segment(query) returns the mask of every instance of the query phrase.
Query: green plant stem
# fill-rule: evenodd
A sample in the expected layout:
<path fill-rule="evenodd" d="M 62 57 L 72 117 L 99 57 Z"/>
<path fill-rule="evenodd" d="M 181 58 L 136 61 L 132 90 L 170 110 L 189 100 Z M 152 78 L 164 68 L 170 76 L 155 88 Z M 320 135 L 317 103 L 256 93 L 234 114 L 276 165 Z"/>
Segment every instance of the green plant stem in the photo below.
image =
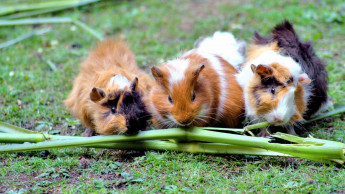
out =
<path fill-rule="evenodd" d="M 118 135 L 100 136 L 85 138 L 84 137 L 65 139 L 67 137 L 60 136 L 56 136 L 62 140 L 54 140 L 55 136 L 50 136 L 46 135 L 44 139 L 53 139 L 53 141 L 42 142 L 34 144 L 4 145 L 0 146 L 0 152 L 27 151 L 42 150 L 65 147 L 92 146 L 105 143 L 118 143 L 131 141 L 156 140 L 173 139 L 181 141 L 199 141 L 216 143 L 229 144 L 242 147 L 258 148 L 263 150 L 277 152 L 297 157 L 320 161 L 323 162 L 335 161 L 339 163 L 343 163 L 345 159 L 344 156 L 344 144 L 342 143 L 324 140 L 320 140 L 313 138 L 305 138 L 308 144 L 285 144 L 269 143 L 270 139 L 259 137 L 254 137 L 217 132 L 205 130 L 201 128 L 192 128 L 188 129 L 170 129 L 145 131 L 133 136 Z M 290 135 L 284 135 L 280 134 L 281 138 L 294 142 L 301 142 L 301 138 Z M 37 136 L 41 134 L 32 134 Z"/>
<path fill-rule="evenodd" d="M 49 8 L 56 7 L 66 6 L 82 2 L 83 1 L 77 0 L 61 0 L 57 1 L 50 1 L 35 3 L 28 4 L 22 3 L 20 3 L 13 5 L 2 6 L 0 10 L 0 15 L 4 15 L 14 13 L 19 11 L 34 10 Z"/>
<path fill-rule="evenodd" d="M 157 140 L 157 141 L 132 142 L 112 143 L 92 145 L 88 145 L 84 147 L 100 148 L 123 149 L 134 150 L 132 149 L 139 150 L 151 150 L 172 151 L 198 153 L 223 154 L 251 155 L 268 156 L 287 156 L 291 157 L 291 155 L 284 154 L 276 152 L 269 151 L 257 148 L 246 147 L 226 144 L 216 143 L 185 142 L 173 143 L 166 141 L 161 141 Z"/>
<path fill-rule="evenodd" d="M 28 11 L 10 15 L 6 16 L 0 17 L 0 19 L 16 19 L 21 18 L 38 15 L 46 13 L 50 13 L 66 9 L 68 9 L 80 6 L 100 1 L 98 0 L 85 0 L 87 1 L 74 2 L 70 2 L 72 3 L 65 6 L 62 6 L 57 4 L 56 6 L 44 9 L 41 9 L 32 11 Z"/>
<path fill-rule="evenodd" d="M 25 25 L 41 24 L 52 23 L 71 23 L 74 21 L 70 18 L 64 17 L 55 17 L 51 18 L 31 18 L 27 19 L 9 20 L 0 20 L 0 26 L 8 26 Z"/>
<path fill-rule="evenodd" d="M 310 119 L 311 120 L 306 121 L 307 123 L 311 122 L 325 118 L 333 116 L 338 114 L 343 113 L 345 112 L 345 103 L 338 105 L 337 109 L 336 107 L 335 110 L 328 112 L 318 115 L 317 116 Z"/>
<path fill-rule="evenodd" d="M 87 25 L 77 20 L 73 20 L 73 23 L 78 26 L 82 28 L 83 29 L 88 32 L 95 37 L 100 41 L 104 40 L 103 39 L 102 35 L 101 35 L 91 28 L 87 26 Z"/>
<path fill-rule="evenodd" d="M 101 35 L 91 28 L 89 27 L 85 24 L 77 20 L 74 20 L 70 18 L 65 17 L 61 17 L 61 18 L 56 17 L 54 18 L 34 18 L 28 19 L 8 20 L 0 20 L 0 26 L 7 26 L 26 25 L 38 24 L 57 23 L 72 23 L 78 26 L 89 33 L 100 41 L 103 40 L 103 39 L 102 35 Z"/>
<path fill-rule="evenodd" d="M 69 139 L 64 139 L 51 141 L 41 142 L 33 144 L 28 144 L 0 145 L 0 152 L 26 151 L 30 151 L 51 149 L 65 147 L 77 147 L 81 146 L 97 144 L 102 143 L 107 143 L 135 141 L 151 140 L 164 139 L 176 139 L 183 140 L 186 136 L 186 131 L 176 128 L 177 129 L 156 130 L 148 131 L 144 131 L 132 136 L 120 135 L 95 136 L 93 137 L 84 137 Z M 38 136 L 40 134 L 34 134 Z"/>
<path fill-rule="evenodd" d="M 46 139 L 44 135 L 42 134 L 26 134 L 8 133 L 0 133 L 0 142 L 3 143 L 20 143 L 27 142 L 34 143 L 46 141 Z"/>
<path fill-rule="evenodd" d="M 210 131 L 206 131 L 198 128 L 194 128 L 189 131 L 188 140 L 205 141 L 209 142 L 230 144 L 242 146 L 259 148 L 287 154 L 292 155 L 297 157 L 310 159 L 324 162 L 325 161 L 333 159 L 338 159 L 344 162 L 344 149 L 345 145 L 342 143 L 324 140 L 326 142 L 322 145 L 298 144 L 285 144 L 269 143 L 270 139 L 266 138 L 258 137 L 252 137 L 240 135 L 228 134 Z"/>
<path fill-rule="evenodd" d="M 18 37 L 14 39 L 0 44 L 0 49 L 5 48 L 9 46 L 13 45 L 23 40 L 31 37 L 35 35 L 41 35 L 50 31 L 52 30 L 49 28 L 45 28 L 40 30 L 30 32 L 28 33 Z"/>
<path fill-rule="evenodd" d="M 19 134 L 17 133 L 32 134 L 38 134 L 38 132 L 35 132 L 22 128 L 12 125 L 2 122 L 0 122 L 0 132 L 5 133 L 14 133 Z"/>
<path fill-rule="evenodd" d="M 270 126 L 270 123 L 266 121 L 264 122 L 262 122 L 246 126 L 245 128 L 244 126 L 244 131 L 249 131 L 255 129 L 262 128 Z"/>

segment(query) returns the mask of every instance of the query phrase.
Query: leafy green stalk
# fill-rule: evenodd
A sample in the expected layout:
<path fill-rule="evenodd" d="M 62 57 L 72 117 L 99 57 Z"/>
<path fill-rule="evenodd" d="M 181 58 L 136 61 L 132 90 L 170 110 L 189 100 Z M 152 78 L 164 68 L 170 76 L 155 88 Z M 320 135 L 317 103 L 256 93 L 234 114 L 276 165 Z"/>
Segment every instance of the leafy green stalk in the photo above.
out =
<path fill-rule="evenodd" d="M 269 143 L 270 139 L 261 137 L 254 137 L 239 135 L 229 134 L 203 130 L 199 128 L 192 128 L 189 132 L 188 136 L 188 140 L 205 141 L 209 142 L 230 144 L 242 146 L 259 148 L 292 155 L 297 157 L 310 159 L 325 162 L 333 159 L 337 159 L 343 162 L 345 161 L 344 152 L 345 144 L 337 142 L 324 140 L 322 144 L 318 145 L 312 144 L 287 144 Z M 305 138 L 309 141 L 314 141 L 318 142 L 318 140 L 313 138 Z M 285 136 L 286 140 L 290 140 L 291 136 Z"/>
<path fill-rule="evenodd" d="M 2 133 L 14 133 L 19 134 L 17 133 L 32 134 L 37 134 L 37 132 L 33 132 L 33 131 L 22 128 L 12 125 L 2 122 L 0 122 L 0 135 L 2 131 Z"/>
<path fill-rule="evenodd" d="M 176 143 L 168 141 L 153 140 L 153 141 L 130 142 L 100 144 L 97 144 L 84 146 L 84 147 L 103 148 L 119 149 L 138 150 L 150 150 L 173 151 L 184 152 L 197 153 L 201 153 L 224 154 L 250 155 L 269 156 L 287 156 L 291 157 L 291 155 L 284 154 L 280 153 L 257 148 L 239 146 L 227 144 L 215 143 L 188 142 L 182 142 Z"/>
<path fill-rule="evenodd" d="M 156 130 L 148 131 L 144 131 L 132 136 L 120 135 L 95 136 L 91 137 L 66 139 L 61 138 L 61 140 L 48 141 L 31 144 L 24 144 L 2 145 L 0 147 L 0 152 L 26 151 L 31 151 L 51 149 L 57 148 L 68 147 L 77 147 L 81 146 L 97 144 L 102 143 L 112 143 L 134 141 L 152 140 L 163 139 L 182 139 L 182 140 L 186 137 L 186 133 L 184 130 L 176 128 L 177 129 Z M 32 134 L 38 136 L 41 134 Z M 11 134 L 3 134 L 6 135 L 13 135 Z M 17 134 L 13 134 L 14 136 Z"/>

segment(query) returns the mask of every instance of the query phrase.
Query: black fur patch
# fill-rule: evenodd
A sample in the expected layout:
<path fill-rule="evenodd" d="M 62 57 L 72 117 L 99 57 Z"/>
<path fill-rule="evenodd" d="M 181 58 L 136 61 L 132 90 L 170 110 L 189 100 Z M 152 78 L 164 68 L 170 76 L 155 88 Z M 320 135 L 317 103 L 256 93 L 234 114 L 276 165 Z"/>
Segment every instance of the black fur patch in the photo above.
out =
<path fill-rule="evenodd" d="M 315 113 L 320 109 L 321 105 L 328 101 L 327 88 L 328 73 L 325 69 L 325 65 L 321 59 L 317 57 L 310 41 L 304 42 L 300 40 L 294 29 L 292 24 L 286 20 L 281 24 L 277 25 L 272 31 L 272 35 L 267 37 L 262 37 L 257 31 L 254 35 L 255 43 L 261 45 L 268 44 L 272 42 L 277 41 L 279 46 L 282 50 L 282 54 L 288 56 L 292 57 L 296 62 L 300 64 L 303 70 L 309 77 L 312 80 L 311 85 L 311 90 L 312 94 L 310 98 L 307 106 L 307 110 L 304 115 L 304 119 L 309 119 L 311 115 Z"/>
<path fill-rule="evenodd" d="M 150 120 L 152 116 L 151 115 L 146 109 L 144 102 L 142 101 L 142 97 L 140 93 L 138 91 L 134 91 L 132 92 L 126 92 L 124 93 L 124 97 L 122 103 L 120 104 L 118 114 L 122 114 L 126 117 L 127 132 L 125 133 L 132 134 L 136 133 L 140 130 L 145 130 L 149 125 L 148 120 Z"/>

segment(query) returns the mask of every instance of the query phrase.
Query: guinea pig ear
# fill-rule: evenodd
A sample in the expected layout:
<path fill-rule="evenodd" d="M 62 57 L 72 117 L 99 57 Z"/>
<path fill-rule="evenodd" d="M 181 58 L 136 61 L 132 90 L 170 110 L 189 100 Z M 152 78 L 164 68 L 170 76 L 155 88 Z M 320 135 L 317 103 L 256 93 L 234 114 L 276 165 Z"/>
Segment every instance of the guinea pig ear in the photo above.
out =
<path fill-rule="evenodd" d="M 97 102 L 104 98 L 105 97 L 105 93 L 102 89 L 94 87 L 93 87 L 91 92 L 90 94 L 90 98 L 93 102 Z"/>
<path fill-rule="evenodd" d="M 162 71 L 157 67 L 153 66 L 152 68 L 151 66 L 151 71 L 153 76 L 158 83 L 162 86 L 165 87 L 166 83 L 167 85 L 165 78 L 164 80 L 164 75 Z"/>
<path fill-rule="evenodd" d="M 308 84 L 311 82 L 311 81 L 307 74 L 306 73 L 302 73 L 302 75 L 301 73 L 298 79 L 299 83 L 303 84 L 301 85 Z"/>
<path fill-rule="evenodd" d="M 130 86 L 130 88 L 132 92 L 138 89 L 138 78 L 136 77 L 131 81 Z"/>
<path fill-rule="evenodd" d="M 198 77 L 200 73 L 205 67 L 205 62 L 202 62 L 202 63 L 193 73 L 195 77 Z"/>
<path fill-rule="evenodd" d="M 163 78 L 163 74 L 161 70 L 157 67 L 153 66 L 152 68 L 151 66 L 151 72 L 154 77 L 156 80 L 159 79 Z"/>
<path fill-rule="evenodd" d="M 273 68 L 269 66 L 261 64 L 259 65 L 255 68 L 255 72 L 261 76 L 266 77 L 272 75 L 273 71 Z M 255 67 L 255 65 L 252 65 L 251 67 L 253 72 L 254 72 L 253 69 L 254 69 L 253 66 Z"/>

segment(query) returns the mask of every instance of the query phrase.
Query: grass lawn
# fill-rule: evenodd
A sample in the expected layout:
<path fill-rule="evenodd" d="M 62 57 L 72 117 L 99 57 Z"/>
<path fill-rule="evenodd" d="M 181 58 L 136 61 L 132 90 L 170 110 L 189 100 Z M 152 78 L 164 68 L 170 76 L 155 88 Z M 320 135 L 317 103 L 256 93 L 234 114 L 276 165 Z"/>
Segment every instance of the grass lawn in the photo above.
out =
<path fill-rule="evenodd" d="M 345 171 L 343 167 L 298 159 L 244 156 L 214 155 L 148 151 L 144 152 L 78 148 L 67 148 L 48 151 L 0 154 L 0 193 L 45 193 L 56 192 L 60 193 L 121 192 L 129 193 L 138 192 L 238 192 L 263 193 L 273 192 L 306 193 L 310 192 L 323 193 L 345 193 Z M 192 48 L 194 41 L 202 35 L 209 35 L 218 30 L 229 31 L 249 42 L 255 30 L 266 35 L 274 26 L 285 18 L 292 22 L 301 38 L 311 40 L 319 56 L 328 64 L 329 78 L 329 93 L 336 102 L 344 102 L 345 90 L 345 4 L 343 0 L 309 1 L 292 0 L 284 1 L 265 1 L 261 0 L 231 1 L 222 0 L 164 1 L 144 1 L 106 1 L 52 14 L 47 14 L 40 17 L 70 17 L 80 20 L 105 36 L 113 37 L 117 35 L 124 36 L 136 54 L 138 63 L 145 68 L 159 64 L 164 60 L 171 59 Z M 98 41 L 94 37 L 73 24 L 46 24 L 29 26 L 0 27 L 0 41 L 4 42 L 34 30 L 51 27 L 52 31 L 40 36 L 34 36 L 17 44 L 0 50 L 0 121 L 36 131 L 48 131 L 53 134 L 80 135 L 85 128 L 67 111 L 62 102 L 71 90 L 73 80 L 79 69 L 79 64 Z M 345 136 L 345 114 L 326 119 L 306 127 L 306 133 L 315 137 L 344 142 Z M 57 72 L 48 65 L 47 59 L 56 64 Z"/>

